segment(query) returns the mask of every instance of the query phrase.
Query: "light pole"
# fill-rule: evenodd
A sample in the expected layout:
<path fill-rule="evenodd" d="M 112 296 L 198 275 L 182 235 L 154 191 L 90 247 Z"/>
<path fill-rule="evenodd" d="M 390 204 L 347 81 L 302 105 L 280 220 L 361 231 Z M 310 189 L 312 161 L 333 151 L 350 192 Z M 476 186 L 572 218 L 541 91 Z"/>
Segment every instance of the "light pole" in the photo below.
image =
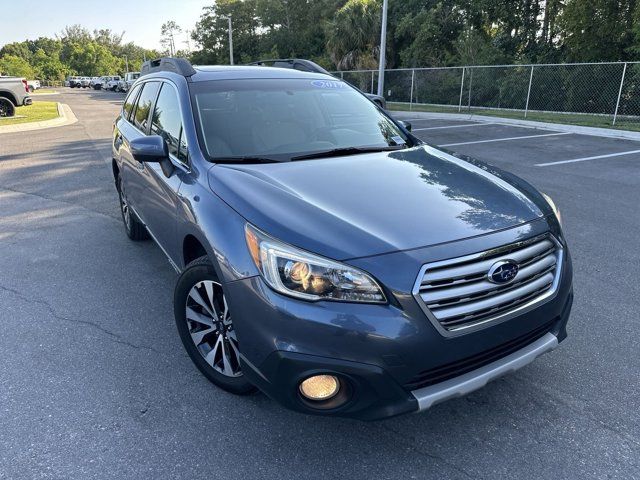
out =
<path fill-rule="evenodd" d="M 377 94 L 380 96 L 384 96 L 384 74 L 386 59 L 386 46 L 387 26 L 387 22 L 388 0 L 384 0 L 383 5 L 382 19 L 381 38 L 380 43 L 379 66 L 378 89 Z"/>
<path fill-rule="evenodd" d="M 232 20 L 230 16 L 223 16 L 225 17 L 220 17 L 227 20 L 228 20 L 229 43 L 229 47 L 230 65 L 234 65 L 233 50 L 233 37 L 232 24 Z"/>
<path fill-rule="evenodd" d="M 125 60 L 126 64 L 126 73 L 130 73 L 129 72 L 128 56 L 124 55 Z"/>

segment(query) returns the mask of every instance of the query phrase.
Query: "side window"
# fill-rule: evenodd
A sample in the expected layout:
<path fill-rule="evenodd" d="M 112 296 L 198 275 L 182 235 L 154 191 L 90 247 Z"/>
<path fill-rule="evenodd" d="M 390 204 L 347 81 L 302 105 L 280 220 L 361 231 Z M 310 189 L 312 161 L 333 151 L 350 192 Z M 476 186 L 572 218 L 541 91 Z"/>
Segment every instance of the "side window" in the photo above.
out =
<path fill-rule="evenodd" d="M 147 82 L 142 87 L 142 91 L 137 101 L 133 120 L 136 127 L 140 129 L 142 132 L 146 132 L 148 124 L 149 114 L 159 88 L 159 82 Z"/>
<path fill-rule="evenodd" d="M 187 159 L 188 155 L 186 141 L 183 137 L 183 133 L 182 122 L 178 98 L 175 90 L 171 85 L 164 83 L 159 94 L 152 119 L 151 134 L 162 136 L 166 142 L 168 146 L 169 153 L 183 163 L 187 163 Z"/>
<path fill-rule="evenodd" d="M 131 116 L 131 112 L 132 112 L 137 95 L 140 90 L 140 86 L 139 85 L 132 89 L 127 97 L 124 103 L 123 109 L 124 113 L 124 119 L 130 120 Z"/>

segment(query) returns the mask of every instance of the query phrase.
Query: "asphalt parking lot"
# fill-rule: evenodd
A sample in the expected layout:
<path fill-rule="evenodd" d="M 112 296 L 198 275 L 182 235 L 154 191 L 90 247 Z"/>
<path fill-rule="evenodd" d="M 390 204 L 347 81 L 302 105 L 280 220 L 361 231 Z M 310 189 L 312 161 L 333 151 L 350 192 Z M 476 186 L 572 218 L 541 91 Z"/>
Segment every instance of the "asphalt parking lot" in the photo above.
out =
<path fill-rule="evenodd" d="M 412 120 L 415 134 L 432 143 L 494 164 L 520 175 L 554 198 L 561 211 L 575 266 L 575 301 L 566 342 L 531 365 L 468 396 L 439 405 L 426 412 L 373 423 L 307 416 L 287 411 L 260 394 L 239 398 L 216 389 L 195 369 L 183 349 L 173 323 L 172 296 L 176 274 L 154 243 L 133 244 L 124 235 L 110 171 L 110 126 L 123 98 L 117 93 L 65 89 L 55 100 L 69 104 L 80 121 L 68 127 L 0 136 L 0 472 L 0 478 L 231 478 L 389 478 L 506 478 L 640 478 L 640 283 L 638 275 L 640 264 L 640 142 L 604 138 L 473 121 L 417 120 L 410 113 L 397 116 Z"/>

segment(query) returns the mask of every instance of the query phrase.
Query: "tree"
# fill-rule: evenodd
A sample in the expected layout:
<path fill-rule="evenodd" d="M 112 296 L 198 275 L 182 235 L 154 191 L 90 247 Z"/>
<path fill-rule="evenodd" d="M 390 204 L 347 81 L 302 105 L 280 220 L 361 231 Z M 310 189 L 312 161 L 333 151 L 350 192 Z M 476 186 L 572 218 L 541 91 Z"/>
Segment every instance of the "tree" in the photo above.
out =
<path fill-rule="evenodd" d="M 376 68 L 379 54 L 379 40 L 381 20 L 381 12 L 382 4 L 380 0 L 348 0 L 344 6 L 339 9 L 333 19 L 327 24 L 327 45 L 331 58 L 340 70 Z"/>
<path fill-rule="evenodd" d="M 11 76 L 24 77 L 28 79 L 32 79 L 35 78 L 35 73 L 28 61 L 20 57 L 12 55 L 4 55 L 0 60 L 0 74 Z"/>
<path fill-rule="evenodd" d="M 569 0 L 564 8 L 559 20 L 561 29 L 562 43 L 567 48 L 566 57 L 568 61 L 596 62 L 605 61 L 615 61 L 627 59 L 627 54 L 634 45 L 634 35 L 637 43 L 637 25 L 634 21 L 634 13 L 636 13 L 636 0 Z"/>
<path fill-rule="evenodd" d="M 28 61 L 31 56 L 31 52 L 27 43 L 28 42 L 14 42 L 16 43 L 5 44 L 0 50 L 0 58 L 8 55 L 21 58 Z"/>
<path fill-rule="evenodd" d="M 171 20 L 164 23 L 161 28 L 161 43 L 169 52 L 169 56 L 174 56 L 176 52 L 175 39 L 175 35 L 182 32 L 181 28 L 175 21 Z"/>
<path fill-rule="evenodd" d="M 192 59 L 198 63 L 207 63 L 222 64 L 229 62 L 228 21 L 224 17 L 231 17 L 233 22 L 234 56 L 239 63 L 246 63 L 255 59 L 261 51 L 261 36 L 258 32 L 261 26 L 256 12 L 256 0 L 218 0 L 213 6 L 205 7 L 203 13 L 192 34 L 192 39 L 196 41 L 201 48 L 192 55 Z"/>

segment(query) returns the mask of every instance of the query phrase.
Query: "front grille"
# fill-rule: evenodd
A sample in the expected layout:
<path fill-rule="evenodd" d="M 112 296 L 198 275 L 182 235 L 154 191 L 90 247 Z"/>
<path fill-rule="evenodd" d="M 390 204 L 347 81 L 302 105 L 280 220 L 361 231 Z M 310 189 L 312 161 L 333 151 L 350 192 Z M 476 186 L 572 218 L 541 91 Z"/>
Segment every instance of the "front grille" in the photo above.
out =
<path fill-rule="evenodd" d="M 403 386 L 409 391 L 439 383 L 459 376 L 505 357 L 523 348 L 537 340 L 549 332 L 557 319 L 526 334 L 496 347 L 476 355 L 461 360 L 427 370 L 421 372 Z"/>
<path fill-rule="evenodd" d="M 414 294 L 430 318 L 441 331 L 452 334 L 496 321 L 517 310 L 543 301 L 554 293 L 559 279 L 562 256 L 562 250 L 558 242 L 549 234 L 476 254 L 451 259 L 426 265 L 422 269 Z M 518 264 L 518 273 L 510 283 L 501 285 L 489 281 L 488 272 L 495 263 L 504 260 L 509 260 Z"/>

